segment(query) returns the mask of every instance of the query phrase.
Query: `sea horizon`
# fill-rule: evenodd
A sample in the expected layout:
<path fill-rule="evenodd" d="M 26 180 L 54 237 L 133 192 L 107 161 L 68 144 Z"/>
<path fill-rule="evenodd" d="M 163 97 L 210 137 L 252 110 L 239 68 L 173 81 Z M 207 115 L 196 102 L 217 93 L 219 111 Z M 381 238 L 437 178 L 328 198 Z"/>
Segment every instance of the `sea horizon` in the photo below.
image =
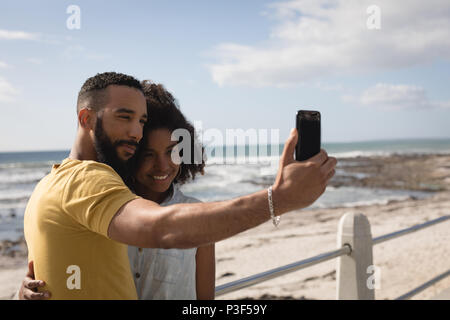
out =
<path fill-rule="evenodd" d="M 357 140 L 351 141 L 330 141 L 322 142 L 322 148 L 332 147 L 338 145 L 345 146 L 343 145 L 352 146 L 370 144 L 378 145 L 383 143 L 387 143 L 420 142 L 447 142 L 450 149 L 450 137 L 434 137 L 430 138 L 426 137 L 421 137 L 419 138 L 404 138 L 382 139 Z M 67 149 L 44 149 L 40 150 L 36 149 L 32 150 L 10 150 L 0 151 L 0 155 L 10 154 L 35 153 L 43 153 L 70 152 L 71 148 Z M 259 145 L 257 144 L 249 144 L 223 145 L 223 148 L 240 147 L 246 146 L 249 147 L 254 147 Z M 209 148 L 215 148 L 220 147 L 220 145 L 208 145 Z M 284 145 L 284 143 L 280 143 L 279 146 L 281 149 Z M 276 144 L 268 144 L 269 147 L 278 145 Z"/>

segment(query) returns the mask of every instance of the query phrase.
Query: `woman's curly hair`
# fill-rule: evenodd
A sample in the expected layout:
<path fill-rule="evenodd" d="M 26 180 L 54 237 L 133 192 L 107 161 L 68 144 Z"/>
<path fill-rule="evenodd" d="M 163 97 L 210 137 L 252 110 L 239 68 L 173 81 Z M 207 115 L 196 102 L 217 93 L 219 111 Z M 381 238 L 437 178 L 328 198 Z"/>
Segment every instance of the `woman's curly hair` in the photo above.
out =
<path fill-rule="evenodd" d="M 190 179 L 194 180 L 197 173 L 204 174 L 205 161 L 204 156 L 204 147 L 198 141 L 196 135 L 194 126 L 188 121 L 180 110 L 177 101 L 170 92 L 168 92 L 162 84 L 156 84 L 149 80 L 142 81 L 143 90 L 147 103 L 148 120 L 144 127 L 143 138 L 141 139 L 139 148 L 135 156 L 133 167 L 137 169 L 137 162 L 140 157 L 140 154 L 147 144 L 148 133 L 157 129 L 166 129 L 172 132 L 177 129 L 184 129 L 189 132 L 191 151 L 191 161 L 188 163 L 181 162 L 181 171 L 174 180 L 174 183 L 182 184 Z M 201 161 L 194 161 L 196 155 Z M 183 160 L 182 150 L 180 155 Z M 179 142 L 183 141 L 181 136 Z"/>

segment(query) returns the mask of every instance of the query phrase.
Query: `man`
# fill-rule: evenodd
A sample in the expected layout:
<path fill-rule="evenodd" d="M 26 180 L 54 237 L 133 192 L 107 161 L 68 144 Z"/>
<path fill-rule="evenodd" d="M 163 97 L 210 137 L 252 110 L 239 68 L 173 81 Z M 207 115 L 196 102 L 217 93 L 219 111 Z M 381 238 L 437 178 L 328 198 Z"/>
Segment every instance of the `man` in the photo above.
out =
<path fill-rule="evenodd" d="M 29 252 L 29 261 L 33 260 L 35 277 L 45 281 L 44 290 L 50 290 L 54 299 L 136 299 L 136 293 L 128 262 L 126 245 L 153 248 L 192 248 L 219 241 L 256 226 L 271 218 L 270 199 L 274 207 L 274 214 L 278 216 L 292 210 L 309 206 L 323 193 L 329 180 L 334 174 L 336 159 L 327 156 L 325 150 L 306 162 L 295 162 L 292 157 L 297 139 L 296 129 L 292 131 L 283 151 L 276 180 L 272 188 L 272 198 L 266 190 L 228 201 L 208 203 L 180 204 L 164 207 L 136 196 L 122 182 L 128 178 L 126 163 L 134 153 L 142 134 L 142 129 L 147 117 L 145 99 L 139 81 L 129 76 L 115 73 L 103 73 L 88 79 L 80 90 L 77 106 L 78 120 L 78 129 L 75 141 L 68 159 L 53 167 L 51 173 L 39 182 L 28 203 L 24 219 L 24 230 Z"/>

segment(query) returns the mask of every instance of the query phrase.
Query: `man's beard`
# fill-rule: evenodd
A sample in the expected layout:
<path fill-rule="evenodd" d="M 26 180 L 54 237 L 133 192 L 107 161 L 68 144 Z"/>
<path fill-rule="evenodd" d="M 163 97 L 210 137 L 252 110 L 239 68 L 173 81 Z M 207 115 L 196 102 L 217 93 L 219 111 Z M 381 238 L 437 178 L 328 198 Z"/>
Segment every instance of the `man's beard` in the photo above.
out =
<path fill-rule="evenodd" d="M 117 147 L 123 144 L 129 144 L 137 146 L 137 143 L 132 141 L 120 140 L 113 143 L 104 131 L 101 117 L 97 117 L 97 120 L 94 135 L 95 133 L 95 139 L 94 144 L 97 155 L 97 161 L 108 165 L 111 167 L 120 175 L 124 182 L 128 184 L 131 178 L 130 161 L 120 159 L 117 153 Z"/>

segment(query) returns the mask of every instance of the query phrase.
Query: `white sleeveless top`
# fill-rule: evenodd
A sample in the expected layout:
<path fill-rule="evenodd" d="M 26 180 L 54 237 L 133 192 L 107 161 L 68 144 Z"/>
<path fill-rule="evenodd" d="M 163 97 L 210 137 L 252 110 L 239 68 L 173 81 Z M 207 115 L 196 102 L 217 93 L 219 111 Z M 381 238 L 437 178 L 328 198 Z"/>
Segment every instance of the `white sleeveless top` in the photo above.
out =
<path fill-rule="evenodd" d="M 196 248 L 188 249 L 170 249 L 148 248 L 139 248 L 132 246 L 128 246 L 128 254 L 138 297 L 141 300 L 196 300 Z M 193 203 L 201 201 L 194 198 L 185 196 L 176 185 L 173 185 L 172 194 L 159 205 L 166 206 L 178 203 Z"/>

